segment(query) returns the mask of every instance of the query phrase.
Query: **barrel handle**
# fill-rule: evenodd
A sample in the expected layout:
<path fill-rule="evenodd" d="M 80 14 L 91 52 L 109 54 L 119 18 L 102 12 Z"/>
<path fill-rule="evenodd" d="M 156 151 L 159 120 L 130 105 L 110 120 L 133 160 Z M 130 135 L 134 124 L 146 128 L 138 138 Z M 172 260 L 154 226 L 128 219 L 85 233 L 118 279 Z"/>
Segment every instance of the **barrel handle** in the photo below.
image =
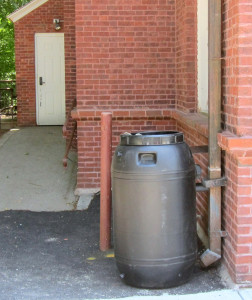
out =
<path fill-rule="evenodd" d="M 151 166 L 156 165 L 157 161 L 157 155 L 156 153 L 152 153 L 148 152 L 150 153 L 142 152 L 144 153 L 138 153 L 138 162 L 140 165 Z"/>

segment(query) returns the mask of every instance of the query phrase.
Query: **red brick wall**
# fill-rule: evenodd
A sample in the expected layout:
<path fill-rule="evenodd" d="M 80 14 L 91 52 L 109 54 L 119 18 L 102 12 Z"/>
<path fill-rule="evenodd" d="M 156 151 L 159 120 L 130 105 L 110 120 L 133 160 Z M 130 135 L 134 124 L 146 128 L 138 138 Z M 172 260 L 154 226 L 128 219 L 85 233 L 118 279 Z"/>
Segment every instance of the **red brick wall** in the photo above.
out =
<path fill-rule="evenodd" d="M 228 234 L 227 238 L 223 239 L 224 259 L 232 278 L 235 282 L 250 285 L 252 282 L 252 150 L 252 137 L 247 136 L 242 139 L 229 132 L 225 132 L 219 135 L 220 145 L 226 151 L 225 162 L 225 174 L 228 180 L 227 186 L 224 190 L 223 213 L 223 225 Z"/>
<path fill-rule="evenodd" d="M 76 40 L 77 62 L 77 110 L 112 110 L 118 117 L 118 110 L 122 111 L 122 117 L 128 114 L 126 119 L 113 121 L 113 140 L 118 140 L 119 134 L 125 131 L 149 130 L 160 128 L 174 128 L 174 121 L 162 119 L 161 110 L 175 107 L 175 0 L 158 1 L 154 0 L 124 0 L 120 1 L 98 0 L 93 1 L 85 0 L 76 0 Z M 99 144 L 95 148 L 87 146 L 91 138 L 91 146 L 94 141 L 99 142 L 100 122 L 93 120 L 90 125 L 79 119 L 78 124 L 78 150 L 79 154 L 78 187 L 90 188 L 99 186 Z M 91 163 L 95 171 L 89 168 Z"/>
<path fill-rule="evenodd" d="M 195 112 L 197 109 L 197 103 L 196 99 L 197 95 L 197 76 L 196 72 L 197 60 L 197 1 L 185 0 L 177 0 L 176 3 L 176 73 L 176 108 L 183 111 L 188 112 Z"/>
<path fill-rule="evenodd" d="M 77 61 L 77 88 L 78 108 L 91 109 L 147 109 L 174 108 L 175 104 L 175 0 L 158 1 L 154 0 L 124 0 L 120 1 L 100 0 L 76 0 L 76 39 Z"/>
<path fill-rule="evenodd" d="M 74 117 L 78 120 L 78 169 L 77 188 L 95 188 L 99 187 L 100 181 L 100 142 L 101 136 L 100 111 L 80 111 L 79 113 L 75 113 Z M 120 111 L 113 111 L 112 132 L 113 152 L 119 141 L 120 134 L 127 132 L 131 132 L 157 130 L 159 131 L 164 130 L 176 130 L 176 121 L 173 119 L 168 111 L 161 111 L 157 117 L 158 112 L 154 112 L 134 111 L 126 111 L 122 110 Z"/>
<path fill-rule="evenodd" d="M 78 122 L 78 149 L 79 153 L 78 176 L 77 180 L 78 182 L 78 188 L 95 188 L 99 187 L 100 175 L 100 139 L 101 139 L 100 135 L 101 131 L 100 126 L 100 122 L 91 120 L 89 121 L 82 121 Z M 174 121 L 169 118 L 165 118 L 162 120 L 157 120 L 145 119 L 147 120 L 129 119 L 121 117 L 113 119 L 113 153 L 116 146 L 118 145 L 120 134 L 126 132 L 146 131 L 151 130 L 175 130 L 176 126 Z"/>
<path fill-rule="evenodd" d="M 223 240 L 224 260 L 232 277 L 235 282 L 250 285 L 252 281 L 252 186 L 252 89 L 252 37 L 251 33 L 252 27 L 252 5 L 250 0 L 242 0 L 230 1 L 224 0 L 223 5 L 223 100 L 222 106 L 223 108 L 222 118 L 223 122 L 223 126 L 226 131 L 220 137 L 220 144 L 226 155 L 224 165 L 228 183 L 223 194 L 223 220 L 225 229 L 229 236 Z"/>
<path fill-rule="evenodd" d="M 74 19 L 74 0 L 65 0 L 66 4 L 64 9 L 64 1 L 56 0 L 50 0 L 24 17 L 19 20 L 15 23 L 15 42 L 16 64 L 17 95 L 18 103 L 18 125 L 23 126 L 32 125 L 36 125 L 36 102 L 35 79 L 35 54 L 34 37 L 35 33 L 48 33 L 55 32 L 53 22 L 54 17 L 65 21 L 61 24 L 62 28 L 59 32 L 65 32 L 65 43 L 66 63 L 65 67 L 66 73 L 66 99 L 67 107 L 69 107 L 71 99 L 75 98 L 75 52 Z"/>
<path fill-rule="evenodd" d="M 252 28 L 252 5 L 250 0 L 241 0 L 231 1 L 225 0 L 223 3 L 223 54 L 224 58 L 223 65 L 223 93 L 224 99 L 223 114 L 224 128 L 229 131 L 239 136 L 252 134 L 252 76 L 252 52 L 251 48 L 252 40 L 251 34 Z"/>
<path fill-rule="evenodd" d="M 234 281 L 238 283 L 247 283 L 252 282 L 252 194 L 251 190 L 252 184 L 252 166 L 239 165 L 237 159 L 228 153 L 225 161 L 226 175 L 228 179 L 228 184 L 225 195 L 225 202 L 223 211 L 224 225 L 229 234 L 228 238 L 224 239 L 223 245 L 224 253 L 224 259 Z"/>

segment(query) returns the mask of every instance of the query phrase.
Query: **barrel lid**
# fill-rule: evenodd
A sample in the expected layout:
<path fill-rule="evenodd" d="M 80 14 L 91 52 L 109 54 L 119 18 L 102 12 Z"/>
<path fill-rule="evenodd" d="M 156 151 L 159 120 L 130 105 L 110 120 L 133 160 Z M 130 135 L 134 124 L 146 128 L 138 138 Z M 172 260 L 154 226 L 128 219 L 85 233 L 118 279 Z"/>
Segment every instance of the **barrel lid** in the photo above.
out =
<path fill-rule="evenodd" d="M 164 145 L 182 143 L 184 142 L 184 136 L 182 132 L 172 131 L 149 131 L 144 132 L 132 133 L 127 133 L 121 134 L 120 139 L 120 145 L 124 146 L 129 145 L 129 146 L 138 145 Z"/>

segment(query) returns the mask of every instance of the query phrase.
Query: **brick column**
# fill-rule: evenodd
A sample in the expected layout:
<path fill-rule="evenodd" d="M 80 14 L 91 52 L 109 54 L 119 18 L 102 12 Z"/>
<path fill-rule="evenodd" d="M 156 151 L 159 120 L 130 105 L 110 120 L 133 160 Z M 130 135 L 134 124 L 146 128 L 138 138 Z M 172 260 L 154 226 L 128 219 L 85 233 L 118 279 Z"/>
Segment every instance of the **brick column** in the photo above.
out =
<path fill-rule="evenodd" d="M 223 217 L 224 227 L 228 234 L 228 237 L 224 239 L 224 260 L 233 279 L 237 283 L 247 285 L 252 285 L 252 149 L 252 63 L 252 7 L 250 1 L 246 0 L 237 0 L 233 1 L 225 0 L 223 2 L 223 108 L 222 120 L 225 131 L 219 135 L 219 144 L 225 152 L 225 175 L 228 180 L 227 186 L 224 190 L 223 209 Z"/>
<path fill-rule="evenodd" d="M 226 153 L 225 160 L 225 174 L 228 180 L 227 188 L 226 186 L 224 196 L 223 215 L 224 227 L 228 234 L 228 237 L 224 239 L 224 260 L 233 279 L 236 283 L 251 285 L 252 281 L 252 137 L 238 137 L 228 132 L 225 132 L 219 135 L 219 144 Z"/>

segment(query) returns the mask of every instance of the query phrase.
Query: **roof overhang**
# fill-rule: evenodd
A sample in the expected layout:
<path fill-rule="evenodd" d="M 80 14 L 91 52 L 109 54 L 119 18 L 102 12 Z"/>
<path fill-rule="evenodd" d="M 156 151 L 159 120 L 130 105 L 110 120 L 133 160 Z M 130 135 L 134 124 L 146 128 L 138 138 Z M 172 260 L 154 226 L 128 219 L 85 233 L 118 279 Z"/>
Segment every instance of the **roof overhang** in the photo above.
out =
<path fill-rule="evenodd" d="M 9 19 L 14 23 L 22 18 L 45 3 L 50 0 L 33 0 L 22 7 L 15 11 L 6 17 Z"/>

